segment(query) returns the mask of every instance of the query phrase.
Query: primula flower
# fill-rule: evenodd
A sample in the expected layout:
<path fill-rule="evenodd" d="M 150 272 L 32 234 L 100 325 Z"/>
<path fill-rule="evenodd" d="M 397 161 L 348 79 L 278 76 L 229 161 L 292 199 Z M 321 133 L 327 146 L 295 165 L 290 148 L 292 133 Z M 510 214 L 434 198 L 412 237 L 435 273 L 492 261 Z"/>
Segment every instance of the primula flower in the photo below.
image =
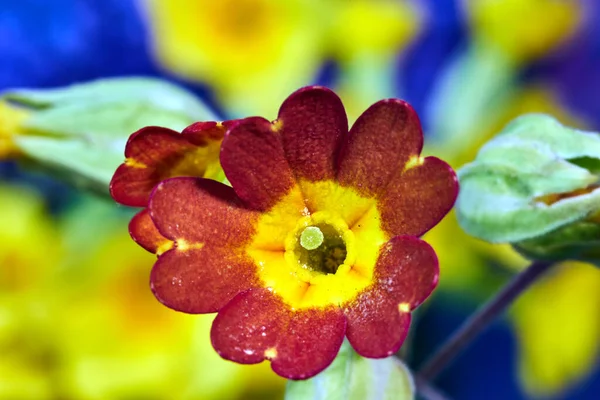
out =
<path fill-rule="evenodd" d="M 180 133 L 167 128 L 153 126 L 142 128 L 130 136 L 125 148 L 126 161 L 116 170 L 110 184 L 111 196 L 120 204 L 137 207 L 145 207 L 148 203 L 149 196 L 153 188 L 161 181 L 171 177 L 184 176 L 202 177 L 220 180 L 224 178 L 223 172 L 219 162 L 219 150 L 226 128 L 232 121 L 221 122 L 197 122 L 187 127 Z"/>
<path fill-rule="evenodd" d="M 229 126 L 221 147 L 220 162 L 232 188 L 210 179 L 176 177 L 159 183 L 151 194 L 147 212 L 138 215 L 132 235 L 148 248 L 163 249 L 151 273 L 151 288 L 157 298 L 169 308 L 188 313 L 218 313 L 211 330 L 212 345 L 223 358 L 249 364 L 269 359 L 275 372 L 291 379 L 309 378 L 327 367 L 335 357 L 345 336 L 360 355 L 373 358 L 386 357 L 397 351 L 407 335 L 412 310 L 427 298 L 438 282 L 438 261 L 430 246 L 418 238 L 436 224 L 451 209 L 459 189 L 453 169 L 435 157 L 420 158 L 423 137 L 418 117 L 407 103 L 394 99 L 377 102 L 361 115 L 350 131 L 343 105 L 334 93 L 322 87 L 308 87 L 295 92 L 284 102 L 274 123 L 258 117 L 243 119 Z"/>
<path fill-rule="evenodd" d="M 121 204 L 137 207 L 146 207 L 151 192 L 158 183 L 168 178 L 186 176 L 201 177 L 221 180 L 225 178 L 219 162 L 219 150 L 226 128 L 234 121 L 216 122 L 196 122 L 179 133 L 167 128 L 153 126 L 140 129 L 129 137 L 125 150 L 126 161 L 116 170 L 110 184 L 110 191 L 113 198 Z M 174 243 L 163 237 L 156 229 L 145 208 L 133 218 L 129 225 L 130 234 L 141 247 L 158 255 L 171 248 Z"/>

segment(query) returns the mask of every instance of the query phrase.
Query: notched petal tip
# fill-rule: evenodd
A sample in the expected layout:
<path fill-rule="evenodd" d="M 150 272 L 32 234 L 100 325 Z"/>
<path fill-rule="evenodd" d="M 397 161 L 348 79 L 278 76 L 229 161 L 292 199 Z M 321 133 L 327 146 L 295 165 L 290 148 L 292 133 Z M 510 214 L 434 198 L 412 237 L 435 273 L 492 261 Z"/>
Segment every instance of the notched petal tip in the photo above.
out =
<path fill-rule="evenodd" d="M 425 241 L 413 236 L 397 236 L 388 241 L 382 250 L 376 265 L 375 271 L 377 278 L 377 284 L 383 285 L 389 293 L 397 293 L 393 296 L 397 306 L 409 304 L 411 312 L 428 298 L 436 287 L 439 281 L 439 261 L 434 249 Z"/>
<path fill-rule="evenodd" d="M 345 317 L 339 308 L 300 310 L 293 311 L 277 296 L 265 288 L 257 288 L 241 293 L 222 309 L 215 320 L 211 332 L 211 340 L 214 348 L 223 358 L 240 363 L 249 364 L 258 363 L 266 359 L 270 360 L 272 368 L 278 375 L 291 379 L 307 379 L 319 373 L 333 361 L 343 341 L 346 325 Z"/>
<path fill-rule="evenodd" d="M 382 217 L 382 227 L 391 235 L 403 235 L 422 236 L 444 218 L 454 205 L 458 195 L 459 186 L 455 171 L 445 162 L 435 157 L 425 157 L 423 161 L 406 168 L 391 181 L 386 192 L 381 195 L 378 204 Z"/>
<path fill-rule="evenodd" d="M 413 236 L 399 236 L 393 238 L 382 247 L 375 268 L 375 281 L 373 286 L 361 294 L 344 308 L 348 321 L 347 337 L 356 351 L 365 357 L 376 358 L 386 357 L 398 351 L 405 339 L 410 325 L 411 317 L 410 313 L 429 296 L 438 283 L 439 265 L 435 252 L 427 243 Z"/>
<path fill-rule="evenodd" d="M 261 362 L 266 358 L 265 352 L 276 347 L 281 331 L 289 319 L 288 312 L 284 304 L 280 299 L 264 288 L 257 288 L 240 293 L 221 309 L 214 321 L 211 330 L 211 341 L 214 348 L 221 357 L 228 360 L 244 364 L 253 364 Z"/>
<path fill-rule="evenodd" d="M 369 197 L 379 195 L 384 192 L 396 174 L 401 171 L 409 160 L 420 154 L 423 146 L 423 135 L 419 119 L 413 108 L 403 100 L 395 99 L 388 99 L 377 102 L 371 106 L 359 117 L 350 130 L 340 152 L 337 178 L 342 185 L 354 187 L 362 193 Z"/>
<path fill-rule="evenodd" d="M 221 147 L 220 160 L 225 174 L 235 191 L 248 207 L 256 210 L 263 211 L 270 209 L 290 191 L 295 186 L 295 179 L 285 157 L 280 137 L 275 131 L 272 123 L 261 117 L 250 117 L 233 124 L 227 131 Z"/>
<path fill-rule="evenodd" d="M 323 309 L 313 309 L 298 311 L 292 314 L 287 328 L 280 338 L 280 342 L 277 347 L 278 353 L 277 358 L 272 360 L 271 367 L 277 374 L 286 378 L 298 380 L 311 378 L 321 372 L 331 364 L 337 355 L 345 337 L 346 327 L 346 318 L 342 310 L 336 306 Z"/>

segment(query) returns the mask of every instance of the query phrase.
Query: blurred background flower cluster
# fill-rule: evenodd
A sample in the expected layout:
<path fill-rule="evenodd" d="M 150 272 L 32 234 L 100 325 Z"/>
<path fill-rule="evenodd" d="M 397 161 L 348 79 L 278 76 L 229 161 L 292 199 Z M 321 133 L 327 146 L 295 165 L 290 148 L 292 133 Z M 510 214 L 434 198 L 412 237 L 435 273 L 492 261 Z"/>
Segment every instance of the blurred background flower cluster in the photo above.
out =
<path fill-rule="evenodd" d="M 394 96 L 409 101 L 420 115 L 426 134 L 427 150 L 458 167 L 472 159 L 479 147 L 513 117 L 526 112 L 550 113 L 567 125 L 600 131 L 600 4 L 594 0 L 15 0 L 0 0 L 0 91 L 16 88 L 52 88 L 106 77 L 127 76 L 155 76 L 181 85 L 202 99 L 222 119 L 253 115 L 275 118 L 278 106 L 294 89 L 311 84 L 326 85 L 340 94 L 353 121 L 373 101 Z M 209 345 L 210 316 L 192 316 L 172 312 L 156 302 L 147 286 L 153 258 L 128 239 L 127 223 L 133 211 L 114 205 L 110 200 L 78 191 L 31 168 L 9 145 L 22 117 L 19 109 L 0 101 L 0 399 L 223 399 L 282 398 L 285 382 L 270 371 L 268 365 L 242 366 L 221 360 Z M 518 399 L 533 398 L 596 399 L 600 390 L 600 273 L 589 264 L 569 263 L 561 266 L 519 299 L 505 318 L 492 326 L 435 382 L 444 392 L 456 399 Z M 424 238 L 436 248 L 442 268 L 439 291 L 420 311 L 407 355 L 409 365 L 417 365 L 479 304 L 528 263 L 507 246 L 486 244 L 463 233 L 451 214 Z"/>

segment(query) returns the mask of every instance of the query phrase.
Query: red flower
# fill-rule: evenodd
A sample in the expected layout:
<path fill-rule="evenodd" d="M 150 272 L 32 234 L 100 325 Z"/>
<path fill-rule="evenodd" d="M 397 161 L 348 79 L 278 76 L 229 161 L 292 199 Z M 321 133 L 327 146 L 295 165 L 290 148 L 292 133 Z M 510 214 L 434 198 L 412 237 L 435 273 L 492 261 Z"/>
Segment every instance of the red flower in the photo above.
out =
<path fill-rule="evenodd" d="M 114 200 L 124 205 L 138 207 L 146 207 L 152 190 L 160 182 L 171 177 L 192 176 L 223 180 L 225 177 L 219 161 L 219 151 L 226 129 L 235 121 L 215 122 L 196 122 L 179 133 L 170 129 L 152 126 L 143 128 L 131 135 L 126 145 L 125 152 L 126 160 L 116 171 L 110 183 L 110 192 Z M 158 255 L 171 248 L 174 243 L 160 235 L 149 216 L 148 212 L 145 208 L 133 218 L 129 225 L 130 234 L 141 247 Z"/>
<path fill-rule="evenodd" d="M 131 135 L 125 147 L 126 160 L 116 171 L 110 183 L 110 192 L 115 201 L 127 206 L 142 207 L 147 206 L 150 194 L 153 189 L 160 181 L 173 177 L 187 176 L 202 177 L 214 179 L 223 179 L 224 175 L 219 162 L 219 149 L 227 127 L 235 121 L 227 121 L 222 123 L 216 122 L 199 122 L 191 125 L 179 133 L 170 129 L 152 126 L 143 128 Z"/>
<path fill-rule="evenodd" d="M 211 332 L 212 345 L 223 358 L 242 363 L 257 363 L 269 358 L 276 373 L 292 379 L 309 378 L 327 367 L 335 357 L 345 335 L 357 352 L 366 357 L 386 357 L 397 351 L 407 335 L 411 311 L 427 298 L 438 282 L 438 261 L 431 247 L 418 238 L 436 224 L 452 208 L 458 189 L 455 174 L 447 164 L 434 157 L 420 158 L 423 138 L 417 115 L 407 103 L 399 100 L 384 100 L 372 105 L 357 121 L 349 132 L 343 104 L 334 93 L 322 87 L 308 87 L 295 92 L 284 103 L 275 122 L 256 117 L 240 120 L 229 127 L 222 143 L 220 161 L 232 187 L 204 178 L 175 178 L 160 182 L 150 197 L 149 212 L 138 217 L 134 237 L 148 249 L 171 248 L 160 255 L 151 273 L 151 288 L 158 299 L 167 306 L 186 313 L 218 313 Z"/>

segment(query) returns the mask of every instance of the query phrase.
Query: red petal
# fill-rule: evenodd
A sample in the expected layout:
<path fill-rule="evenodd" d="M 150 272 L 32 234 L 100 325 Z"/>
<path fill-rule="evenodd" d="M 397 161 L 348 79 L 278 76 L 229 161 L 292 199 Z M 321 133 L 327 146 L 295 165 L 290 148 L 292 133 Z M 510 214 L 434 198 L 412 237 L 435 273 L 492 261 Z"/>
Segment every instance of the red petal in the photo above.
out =
<path fill-rule="evenodd" d="M 452 208 L 458 194 L 458 183 L 455 173 L 449 165 L 434 157 L 426 157 L 422 165 L 411 168 L 395 177 L 388 187 L 387 192 L 383 194 L 378 203 L 382 221 L 382 227 L 391 235 L 406 235 L 421 236 L 438 223 Z"/>
<path fill-rule="evenodd" d="M 162 127 L 150 126 L 141 129 L 134 133 L 129 139 L 125 148 L 125 157 L 136 161 L 145 165 L 154 165 L 163 163 L 166 155 L 180 152 L 182 147 L 192 147 L 190 143 L 179 133 L 173 130 Z"/>
<path fill-rule="evenodd" d="M 225 121 L 221 123 L 211 121 L 205 122 L 197 122 L 187 127 L 182 131 L 181 135 L 195 145 L 203 147 L 207 145 L 212 141 L 222 141 L 227 128 L 236 120 L 232 121 Z"/>
<path fill-rule="evenodd" d="M 347 306 L 345 311 L 348 321 L 347 337 L 356 351 L 363 356 L 373 358 L 387 357 L 399 349 L 407 335 L 410 322 L 410 312 L 428 297 L 437 284 L 439 273 L 438 261 L 434 251 L 426 242 L 411 236 L 393 237 L 382 249 L 375 268 L 375 281 L 373 286 L 366 290 Z"/>
<path fill-rule="evenodd" d="M 301 89 L 289 96 L 280 108 L 278 119 L 286 157 L 290 165 L 297 177 L 315 181 L 335 178 L 335 161 L 340 141 L 348 132 L 348 124 L 346 114 L 342 102 L 336 94 L 327 88 L 314 86 Z"/>
<path fill-rule="evenodd" d="M 388 301 L 382 293 L 377 291 L 371 291 L 361 294 L 345 312 L 348 320 L 347 337 L 356 352 L 364 357 L 373 358 L 385 358 L 397 352 L 408 335 L 411 319 L 411 313 L 399 313 L 397 304 Z M 364 305 L 370 304 L 369 309 Z"/>
<path fill-rule="evenodd" d="M 115 201 L 121 204 L 133 207 L 143 207 L 147 205 L 150 192 L 156 183 L 152 176 L 152 171 L 144 167 L 134 168 L 130 165 L 125 164 L 121 164 L 117 169 L 111 180 L 109 186 L 110 194 Z"/>
<path fill-rule="evenodd" d="M 220 311 L 213 324 L 211 335 L 213 346 L 223 358 L 242 363 L 257 363 L 265 359 L 271 359 L 273 370 L 280 375 L 292 379 L 304 379 L 315 375 L 330 365 L 337 354 L 344 338 L 345 326 L 345 318 L 341 310 L 336 308 L 326 309 L 299 310 L 293 311 L 275 295 L 266 289 L 252 289 L 239 295 Z"/>
<path fill-rule="evenodd" d="M 233 189 L 221 183 L 207 179 L 197 178 L 172 178 L 160 183 L 153 192 L 149 205 L 150 214 L 155 224 L 162 235 L 177 242 L 177 246 L 200 244 L 222 247 L 241 246 L 250 241 L 254 232 L 253 225 L 257 218 L 257 214 L 244 208 L 235 194 Z"/>
<path fill-rule="evenodd" d="M 129 223 L 129 232 L 134 241 L 144 249 L 152 253 L 160 255 L 163 252 L 169 249 L 173 244 L 173 242 L 161 235 L 151 218 L 146 208 L 135 215 Z"/>
<path fill-rule="evenodd" d="M 125 150 L 126 162 L 117 169 L 110 183 L 110 191 L 114 200 L 124 205 L 142 207 L 147 205 L 149 196 L 154 186 L 168 175 L 166 171 L 187 152 L 196 147 L 177 132 L 166 128 L 156 127 L 145 127 L 136 132 L 129 138 Z"/>
<path fill-rule="evenodd" d="M 224 307 L 220 311 L 213 323 L 211 331 L 211 340 L 214 348 L 223 358 L 240 363 L 249 364 L 257 363 L 266 359 L 265 351 L 276 348 L 281 332 L 285 329 L 290 317 L 290 311 L 280 298 L 265 289 L 253 289 L 239 294 Z"/>
<path fill-rule="evenodd" d="M 387 185 L 397 172 L 402 170 L 404 166 L 411 158 L 419 155 L 423 145 L 423 136 L 418 116 L 410 105 L 403 101 L 395 99 L 378 101 L 370 107 L 360 116 L 351 129 L 340 155 L 340 164 L 338 174 L 338 180 L 343 185 L 352 186 L 368 197 L 380 193 Z"/>
<path fill-rule="evenodd" d="M 327 368 L 333 361 L 338 353 L 344 338 L 346 329 L 346 319 L 342 310 L 336 307 L 325 309 L 301 310 L 294 312 L 289 323 L 287 330 L 283 332 L 277 347 L 277 355 L 272 361 L 272 368 L 277 374 L 290 379 L 304 379 L 312 377 Z"/>
<path fill-rule="evenodd" d="M 136 132 L 129 138 L 125 151 L 126 161 L 117 170 L 111 181 L 110 188 L 111 194 L 116 201 L 122 204 L 132 206 L 146 206 L 152 189 L 161 181 L 170 177 L 181 176 L 204 177 L 208 170 L 213 175 L 215 170 L 208 168 L 214 163 L 218 162 L 219 146 L 229 122 L 222 123 L 210 122 L 200 122 L 187 127 L 182 134 L 166 128 L 156 127 L 146 127 Z"/>
<path fill-rule="evenodd" d="M 233 252 L 228 249 L 223 249 L 206 246 L 201 248 L 190 248 L 186 250 L 173 249 L 160 256 L 151 273 L 151 289 L 158 300 L 170 308 L 187 313 L 209 313 L 216 312 L 228 303 L 235 295 L 256 285 L 257 279 L 255 272 L 256 268 L 251 260 L 243 256 L 241 252 Z"/>
<path fill-rule="evenodd" d="M 269 121 L 262 118 L 254 117 L 242 120 L 230 129 L 222 143 L 220 160 L 226 175 L 239 197 L 250 207 L 257 210 L 268 210 L 290 191 L 295 182 L 292 172 L 285 158 L 280 136 Z"/>

